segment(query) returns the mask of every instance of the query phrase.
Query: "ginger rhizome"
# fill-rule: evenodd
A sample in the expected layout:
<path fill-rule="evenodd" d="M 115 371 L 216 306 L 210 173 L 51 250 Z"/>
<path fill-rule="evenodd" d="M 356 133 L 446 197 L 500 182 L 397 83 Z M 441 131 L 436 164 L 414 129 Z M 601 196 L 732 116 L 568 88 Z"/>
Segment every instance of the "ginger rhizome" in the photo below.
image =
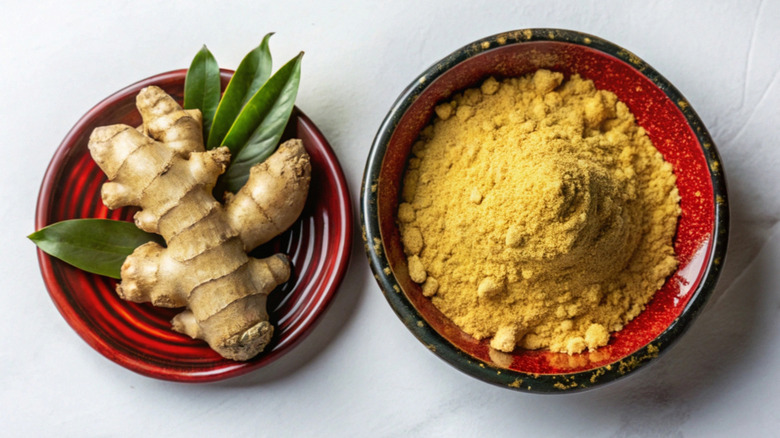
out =
<path fill-rule="evenodd" d="M 124 262 L 117 291 L 120 297 L 135 302 L 147 302 L 164 307 L 187 307 L 172 320 L 174 330 L 205 341 L 223 357 L 236 360 L 247 360 L 262 352 L 274 333 L 266 308 L 267 294 L 289 279 L 291 271 L 288 258 L 281 253 L 259 260 L 248 256 L 248 252 L 286 230 L 299 216 L 304 206 L 310 181 L 310 160 L 300 140 L 289 140 L 264 162 L 255 165 L 245 186 L 234 195 L 227 194 L 224 206 L 213 197 L 212 190 L 231 159 L 227 146 L 204 151 L 200 111 L 184 110 L 160 88 L 152 86 L 140 91 L 136 103 L 144 124 L 137 129 L 126 125 L 113 125 L 94 129 L 89 141 L 90 154 L 110 180 L 102 186 L 102 200 L 107 207 L 113 209 L 125 206 L 141 207 L 134 217 L 137 226 L 145 231 L 160 234 L 166 242 L 166 248 L 152 242 L 139 246 Z"/>

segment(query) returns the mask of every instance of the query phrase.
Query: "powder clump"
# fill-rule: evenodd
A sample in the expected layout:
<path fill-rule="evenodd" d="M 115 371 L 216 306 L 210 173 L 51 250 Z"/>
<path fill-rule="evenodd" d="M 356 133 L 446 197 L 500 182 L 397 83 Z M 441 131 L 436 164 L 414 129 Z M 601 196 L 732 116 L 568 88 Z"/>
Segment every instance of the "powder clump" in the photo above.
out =
<path fill-rule="evenodd" d="M 680 208 L 674 174 L 627 108 L 613 93 L 595 88 L 592 82 L 575 75 L 565 82 L 562 74 L 542 69 L 531 75 L 499 81 L 491 78 L 437 106 L 433 123 L 421 133 L 404 177 L 398 222 L 412 280 L 423 285 L 424 293 L 443 314 L 476 339 L 491 338 L 491 347 L 508 352 L 518 346 L 530 349 L 548 348 L 555 352 L 578 353 L 608 344 L 609 333 L 618 330 L 637 315 L 677 265 L 672 243 Z"/>

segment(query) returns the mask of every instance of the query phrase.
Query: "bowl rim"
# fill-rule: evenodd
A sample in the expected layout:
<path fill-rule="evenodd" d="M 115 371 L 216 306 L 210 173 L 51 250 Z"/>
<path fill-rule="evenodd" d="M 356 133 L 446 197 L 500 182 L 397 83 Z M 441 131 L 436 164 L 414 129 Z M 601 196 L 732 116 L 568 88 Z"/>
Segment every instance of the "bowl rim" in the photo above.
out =
<path fill-rule="evenodd" d="M 344 239 L 336 245 L 335 257 L 340 259 L 328 282 L 328 289 L 317 299 L 317 303 L 290 340 L 279 349 L 266 351 L 252 361 L 227 363 L 205 370 L 191 370 L 184 367 L 160 367 L 146 362 L 142 357 L 116 350 L 74 311 L 70 295 L 55 293 L 50 285 L 58 282 L 52 266 L 53 258 L 37 248 L 37 256 L 44 284 L 56 308 L 71 328 L 96 351 L 116 364 L 142 375 L 163 380 L 190 383 L 213 382 L 245 374 L 272 363 L 290 351 L 311 333 L 331 304 L 347 272 L 351 256 L 353 233 L 353 208 L 346 179 L 337 157 L 326 138 L 315 124 L 295 105 L 290 120 L 297 118 L 324 147 L 320 150 L 329 172 L 337 183 L 333 190 L 341 205 L 343 219 L 334 223 L 343 229 Z M 184 81 L 187 69 L 176 69 L 147 77 L 124 87 L 104 98 L 79 118 L 60 143 L 50 161 L 43 176 L 36 203 L 35 230 L 48 225 L 49 205 L 58 174 L 76 144 L 75 139 L 96 116 L 144 87 L 172 80 Z M 224 81 L 232 77 L 234 70 L 220 68 L 220 78 Z"/>
<path fill-rule="evenodd" d="M 545 393 L 558 393 L 579 391 L 609 383 L 645 365 L 665 351 L 683 334 L 698 315 L 714 289 L 723 267 L 728 244 L 729 224 L 729 211 L 725 175 L 719 154 L 711 137 L 703 123 L 687 100 L 669 81 L 643 60 L 622 47 L 596 36 L 572 30 L 548 28 L 532 28 L 499 33 L 465 45 L 435 63 L 412 81 L 396 100 L 380 126 L 374 139 L 365 166 L 360 195 L 360 219 L 364 228 L 362 236 L 370 267 L 379 286 L 387 301 L 407 328 L 428 349 L 455 368 L 471 376 L 492 384 L 524 392 Z M 522 44 L 535 41 L 558 42 L 588 47 L 625 62 L 654 83 L 681 111 L 698 142 L 705 159 L 713 188 L 714 224 L 712 239 L 701 281 L 679 316 L 652 341 L 635 352 L 613 363 L 582 372 L 555 374 L 530 374 L 497 367 L 473 357 L 453 345 L 428 324 L 418 324 L 418 313 L 404 293 L 397 293 L 401 288 L 392 271 L 387 275 L 383 270 L 389 263 L 384 252 L 378 216 L 377 196 L 380 172 L 388 144 L 396 126 L 415 99 L 434 81 L 454 66 L 484 52 L 510 45 Z"/>

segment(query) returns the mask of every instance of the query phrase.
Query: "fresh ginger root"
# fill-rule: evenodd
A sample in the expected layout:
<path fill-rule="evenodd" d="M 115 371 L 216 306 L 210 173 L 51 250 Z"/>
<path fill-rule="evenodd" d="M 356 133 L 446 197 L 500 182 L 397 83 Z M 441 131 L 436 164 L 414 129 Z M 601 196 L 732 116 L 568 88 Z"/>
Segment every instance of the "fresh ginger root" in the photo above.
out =
<path fill-rule="evenodd" d="M 94 129 L 89 141 L 89 149 L 93 158 L 110 179 L 102 188 L 102 200 L 107 207 L 113 209 L 125 206 L 140 206 L 134 218 L 138 228 L 162 235 L 168 246 L 164 248 L 153 241 L 140 246 L 127 258 L 121 269 L 121 282 L 117 287 L 118 296 L 134 302 L 150 302 L 155 306 L 187 308 L 171 320 L 174 330 L 205 341 L 223 357 L 236 360 L 247 360 L 262 352 L 274 333 L 266 308 L 266 296 L 278 285 L 288 280 L 291 272 L 288 258 L 281 253 L 262 259 L 248 257 L 247 252 L 268 241 L 292 225 L 303 209 L 310 181 L 310 161 L 301 141 L 296 139 L 284 142 L 270 158 L 252 168 L 249 180 L 237 194 L 228 196 L 224 206 L 213 198 L 212 191 L 217 179 L 225 170 L 231 156 L 226 146 L 204 152 L 200 111 L 184 110 L 160 88 L 152 86 L 142 89 L 135 101 L 143 119 L 143 126 L 137 129 L 126 125 L 113 125 Z"/>

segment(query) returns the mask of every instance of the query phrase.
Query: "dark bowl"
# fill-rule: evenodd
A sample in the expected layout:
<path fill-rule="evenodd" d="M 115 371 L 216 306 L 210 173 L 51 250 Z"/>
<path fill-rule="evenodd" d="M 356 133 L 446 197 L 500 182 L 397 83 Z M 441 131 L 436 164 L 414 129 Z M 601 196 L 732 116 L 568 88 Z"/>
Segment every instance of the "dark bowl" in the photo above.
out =
<path fill-rule="evenodd" d="M 459 370 L 489 383 L 529 392 L 552 393 L 581 390 L 613 381 L 651 362 L 663 352 L 689 327 L 714 289 L 723 264 L 727 245 L 729 216 L 723 165 L 707 130 L 686 99 L 662 76 L 633 53 L 600 38 L 578 32 L 554 29 L 527 29 L 495 35 L 472 43 L 450 54 L 415 78 L 395 103 L 380 127 L 367 160 L 361 191 L 361 216 L 369 261 L 378 283 L 390 305 L 409 330 L 431 351 Z M 478 341 L 458 328 L 423 296 L 419 285 L 410 280 L 396 222 L 400 186 L 411 147 L 420 132 L 431 120 L 434 106 L 456 92 L 474 86 L 489 76 L 502 77 L 521 76 L 541 68 L 562 72 L 567 77 L 575 73 L 593 81 L 597 88 L 612 91 L 629 107 L 656 147 L 673 167 L 681 199 L 682 212 L 674 242 L 680 264 L 639 316 L 611 336 L 609 344 L 594 351 L 571 355 L 543 350 L 532 351 L 519 349 L 510 354 L 492 354 L 487 340 Z"/>
<path fill-rule="evenodd" d="M 303 213 L 291 228 L 270 242 L 253 251 L 252 255 L 260 257 L 281 251 L 290 257 L 293 268 L 292 279 L 272 292 L 268 301 L 270 318 L 276 329 L 272 342 L 262 354 L 247 362 L 237 362 L 222 358 L 204 343 L 172 331 L 170 320 L 181 309 L 168 309 L 121 300 L 115 292 L 116 280 L 81 271 L 38 250 L 38 257 L 44 281 L 57 308 L 74 330 L 90 345 L 109 359 L 135 372 L 160 379 L 189 382 L 213 381 L 240 375 L 267 365 L 289 351 L 311 331 L 331 301 L 345 274 L 350 255 L 352 236 L 352 216 L 347 185 L 338 161 L 325 138 L 309 118 L 296 108 L 293 112 L 283 138 L 301 138 L 311 158 L 312 168 L 311 188 Z M 135 96 L 144 86 L 157 85 L 181 102 L 186 70 L 178 70 L 151 77 L 129 86 L 102 101 L 79 120 L 59 146 L 45 174 L 37 203 L 36 230 L 58 221 L 76 218 L 108 218 L 131 221 L 136 209 L 126 208 L 110 211 L 101 202 L 100 187 L 107 179 L 89 155 L 87 148 L 88 137 L 95 127 L 118 123 L 136 126 L 142 122 L 135 106 Z M 232 75 L 231 71 L 222 70 L 223 89 Z"/>

